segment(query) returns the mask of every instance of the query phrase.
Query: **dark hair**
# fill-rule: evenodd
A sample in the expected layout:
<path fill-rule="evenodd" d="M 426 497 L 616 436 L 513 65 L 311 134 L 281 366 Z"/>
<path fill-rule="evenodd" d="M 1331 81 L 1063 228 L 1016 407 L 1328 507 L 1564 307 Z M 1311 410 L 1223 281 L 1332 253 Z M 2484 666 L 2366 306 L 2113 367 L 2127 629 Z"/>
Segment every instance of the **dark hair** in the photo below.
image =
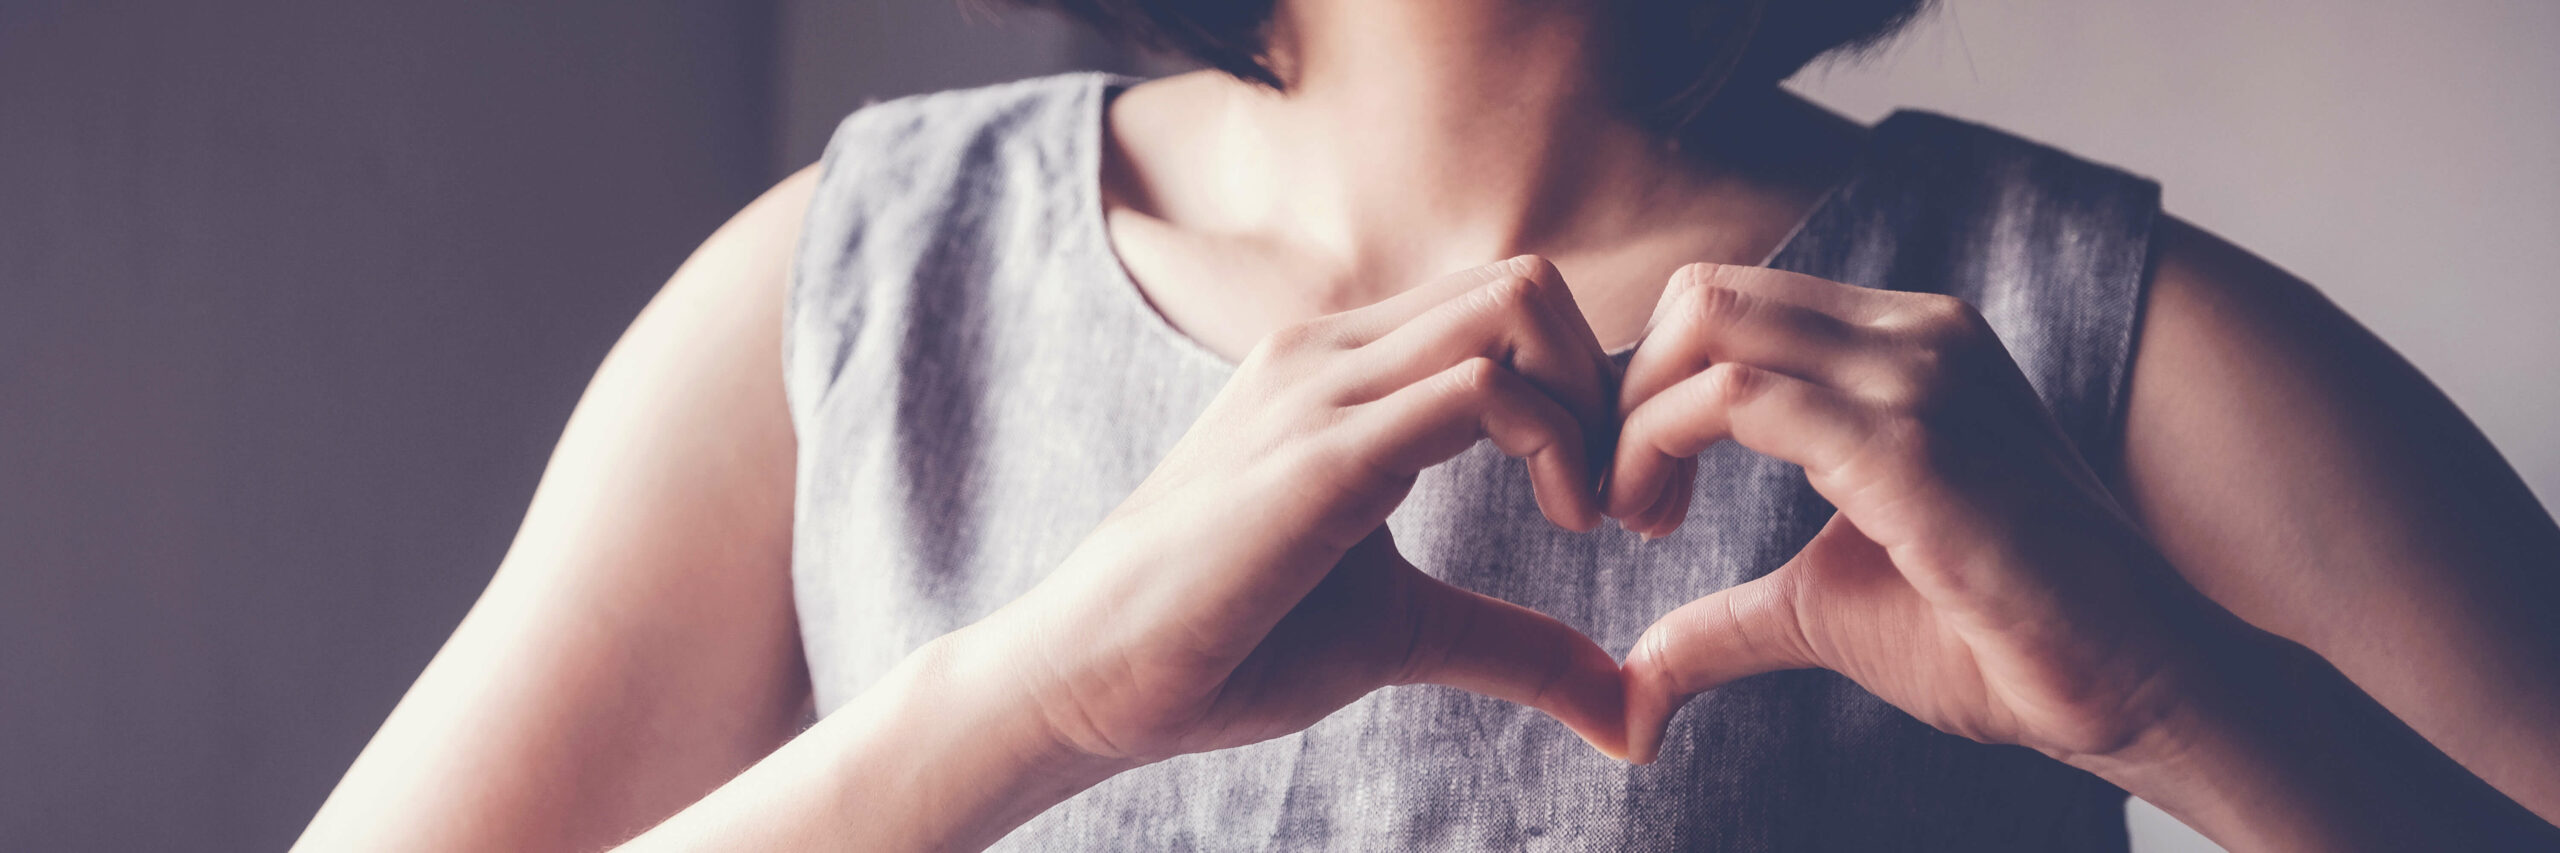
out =
<path fill-rule="evenodd" d="M 1906 26 L 1931 0 L 1614 0 L 1623 66 L 1618 70 L 1627 107 L 1668 130 L 1689 122 L 1727 85 L 1771 86 L 1827 53 L 1870 49 Z M 1146 48 L 1173 52 L 1248 81 L 1284 89 L 1282 75 L 1267 61 L 1266 36 L 1276 0 L 1012 0 L 1019 5 L 1051 8 L 1087 22 L 1107 35 Z"/>

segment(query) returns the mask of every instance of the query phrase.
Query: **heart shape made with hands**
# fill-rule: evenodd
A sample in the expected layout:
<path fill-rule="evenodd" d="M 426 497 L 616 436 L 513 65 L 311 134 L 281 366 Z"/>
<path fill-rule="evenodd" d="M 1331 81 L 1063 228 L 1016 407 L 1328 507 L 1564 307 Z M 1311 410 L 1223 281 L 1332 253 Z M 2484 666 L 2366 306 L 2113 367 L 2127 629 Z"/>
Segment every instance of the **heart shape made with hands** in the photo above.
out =
<path fill-rule="evenodd" d="M 1398 594 L 1420 602 L 1433 659 L 1411 667 L 1404 679 L 1453 685 L 1546 710 L 1605 753 L 1644 763 L 1658 756 L 1666 726 L 1688 697 L 1753 674 L 1796 668 L 1831 668 L 1938 728 L 1984 741 L 2027 744 L 2058 754 L 2103 752 L 2128 740 L 2143 688 L 2174 657 L 2153 626 L 2121 602 L 2175 599 L 2176 582 L 2060 430 L 1982 317 L 1953 297 L 1866 289 L 1767 268 L 1691 265 L 1673 277 L 1622 377 L 1601 349 L 1554 266 L 1524 257 L 1470 271 L 1355 313 L 1348 331 L 1396 363 L 1442 364 L 1453 398 L 1473 399 L 1475 432 L 1528 463 L 1543 514 L 1567 530 L 1591 531 L 1604 514 L 1649 539 L 1674 532 L 1689 512 L 1699 453 L 1725 440 L 1800 467 L 1838 513 L 1798 555 L 1765 576 L 1691 602 L 1656 620 L 1620 665 L 1586 637 L 1550 617 L 1434 582 L 1396 555 L 1382 528 L 1351 557 L 1386 562 L 1389 576 L 1419 579 Z M 2037 574 L 2040 564 L 2098 565 L 2067 582 Z M 1381 316 L 1410 319 L 1396 331 L 1360 330 Z M 1458 449 L 1427 442 L 1418 452 L 1436 464 Z M 1390 371 L 1385 381 L 1403 385 L 1421 377 Z M 1427 311 L 1397 301 L 1457 305 Z"/>
<path fill-rule="evenodd" d="M 1653 761 L 1670 719 L 1689 696 L 1755 673 L 1829 668 L 1939 729 L 1985 741 L 2024 744 L 2057 755 L 2102 752 L 2125 742 L 2168 695 L 2162 675 L 2193 656 L 2193 596 L 2111 499 L 1981 317 L 1952 297 L 1865 289 L 1764 268 L 1694 265 L 1675 275 L 1624 371 L 1604 352 L 1554 266 L 1524 257 L 1452 275 L 1363 308 L 1293 325 L 1265 338 L 1146 481 L 1046 581 L 990 620 L 1001 648 L 1034 650 L 1024 680 L 1058 738 L 1086 755 L 1140 761 L 1251 743 L 1301 730 L 1384 684 L 1438 683 L 1541 709 L 1611 756 Z M 1621 662 L 1582 633 L 1541 613 L 1446 584 L 1399 556 L 1384 524 L 1423 472 L 1486 440 L 1525 463 L 1541 513 L 1565 529 L 1588 533 L 1609 518 L 1648 537 L 1671 533 L 1688 513 L 1698 454 L 1726 439 L 1798 467 L 1838 512 L 1804 550 L 1769 574 L 1691 602 L 1657 619 Z"/>

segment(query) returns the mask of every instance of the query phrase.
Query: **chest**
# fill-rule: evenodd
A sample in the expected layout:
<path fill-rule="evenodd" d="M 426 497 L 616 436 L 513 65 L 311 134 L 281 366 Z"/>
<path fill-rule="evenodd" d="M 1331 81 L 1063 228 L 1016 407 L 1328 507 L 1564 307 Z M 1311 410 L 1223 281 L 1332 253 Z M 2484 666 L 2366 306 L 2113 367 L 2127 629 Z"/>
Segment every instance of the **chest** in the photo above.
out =
<path fill-rule="evenodd" d="M 894 359 L 858 351 L 803 432 L 794 575 L 810 665 L 822 709 L 849 698 L 921 644 L 982 618 L 1035 586 L 1143 481 L 1221 387 L 1225 374 L 1134 318 L 1096 317 L 1091 325 L 1008 324 L 1002 347 L 945 334 L 914 341 Z M 1730 446 L 1703 457 L 1691 522 L 1670 538 L 1646 544 L 1612 525 L 1587 535 L 1557 528 L 1541 515 L 1524 465 L 1483 444 L 1425 473 L 1387 525 L 1409 560 L 1455 584 L 1556 615 L 1616 651 L 1626 650 L 1653 619 L 1686 601 L 1766 572 L 1794 553 L 1829 514 L 1795 469 Z"/>
<path fill-rule="evenodd" d="M 1381 261 L 1367 265 L 1333 262 L 1258 241 L 1189 233 L 1147 216 L 1122 209 L 1107 213 L 1111 243 L 1132 284 L 1172 328 L 1229 361 L 1239 361 L 1262 338 L 1283 326 L 1365 306 L 1446 273 L 1524 253 L 1539 254 L 1559 266 L 1583 316 L 1605 348 L 1617 350 L 1640 340 L 1664 288 L 1677 268 L 1692 263 L 1760 264 L 1770 256 L 1792 222 L 1783 211 L 1696 226 L 1636 230 L 1612 235 L 1603 247 L 1534 242 L 1500 250 L 1443 253 L 1438 261 Z"/>

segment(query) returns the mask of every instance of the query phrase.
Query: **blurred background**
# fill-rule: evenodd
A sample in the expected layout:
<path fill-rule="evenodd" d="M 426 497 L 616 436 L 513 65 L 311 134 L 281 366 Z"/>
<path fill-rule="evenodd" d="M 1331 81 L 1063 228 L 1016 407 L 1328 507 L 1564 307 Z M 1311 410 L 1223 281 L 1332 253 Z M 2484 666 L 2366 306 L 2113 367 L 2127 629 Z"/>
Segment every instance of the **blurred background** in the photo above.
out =
<path fill-rule="evenodd" d="M 1150 69 L 1055 21 L 924 0 L 446 0 L 439 2 L 0 0 L 0 849 L 267 850 L 285 847 L 489 578 L 582 384 L 631 316 L 698 241 L 770 182 L 813 159 L 835 121 L 868 99 L 1077 68 Z M 1793 85 L 1860 120 L 1908 104 L 1998 125 L 2163 180 L 2167 207 L 2309 278 L 2422 367 L 2478 421 L 2547 503 L 2560 492 L 2560 137 L 2560 4 L 2542 0 L 2178 0 L 2093 4 L 1951 0 L 1882 56 L 1806 72 Z M 2134 809 L 2140 850 L 2210 850 L 2155 813 Z"/>

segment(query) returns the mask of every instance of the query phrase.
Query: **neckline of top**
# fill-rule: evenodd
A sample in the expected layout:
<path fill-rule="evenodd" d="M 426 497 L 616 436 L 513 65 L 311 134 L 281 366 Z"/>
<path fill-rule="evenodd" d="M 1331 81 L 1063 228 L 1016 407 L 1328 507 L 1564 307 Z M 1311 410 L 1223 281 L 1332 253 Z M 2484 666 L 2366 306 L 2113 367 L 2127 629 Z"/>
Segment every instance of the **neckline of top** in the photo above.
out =
<path fill-rule="evenodd" d="M 1109 102 L 1113 96 L 1143 79 L 1105 72 L 1083 74 L 1077 100 L 1075 139 L 1069 160 L 1077 171 L 1074 193 L 1069 194 L 1080 249 L 1093 257 L 1102 269 L 1101 279 L 1111 299 L 1136 313 L 1149 335 L 1164 341 L 1188 358 L 1230 374 L 1240 365 L 1202 343 L 1166 318 L 1128 271 L 1110 237 L 1103 195 L 1103 156 L 1107 143 Z M 1903 119 L 1910 111 L 1897 109 L 1870 127 L 1857 157 L 1848 168 L 1799 219 L 1759 265 L 1785 269 L 1781 263 L 1812 224 L 1839 205 L 1841 199 L 1871 176 L 1876 144 L 1882 129 Z M 1641 336 L 1635 341 L 1606 353 L 1622 365 L 1643 342 Z"/>

